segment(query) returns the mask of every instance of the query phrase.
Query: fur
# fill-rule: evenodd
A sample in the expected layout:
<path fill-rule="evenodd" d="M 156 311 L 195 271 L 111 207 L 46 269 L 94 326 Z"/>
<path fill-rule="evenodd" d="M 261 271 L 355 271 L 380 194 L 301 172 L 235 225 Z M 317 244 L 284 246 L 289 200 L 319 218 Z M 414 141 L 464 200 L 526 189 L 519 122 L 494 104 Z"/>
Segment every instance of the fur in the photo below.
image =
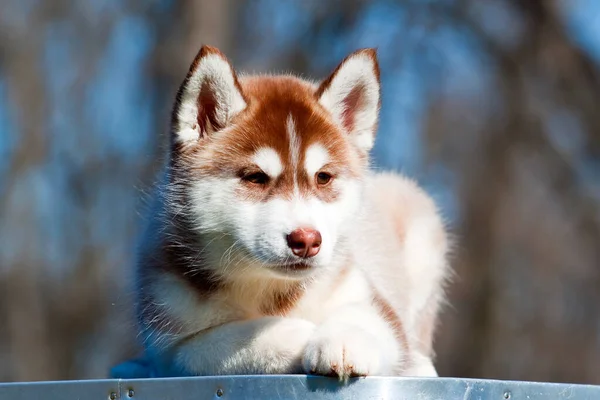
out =
<path fill-rule="evenodd" d="M 380 102 L 379 71 L 375 51 L 367 48 L 351 54 L 319 85 L 291 76 L 238 76 L 223 54 L 207 45 L 201 49 L 179 91 L 173 112 L 170 155 L 164 180 L 159 184 L 139 255 L 138 316 L 146 350 L 163 375 L 185 375 L 313 373 L 341 377 L 376 375 L 435 376 L 432 346 L 438 312 L 444 298 L 443 286 L 448 273 L 446 232 L 434 203 L 414 182 L 397 174 L 370 172 L 368 154 L 374 142 Z M 308 258 L 293 255 L 285 237 L 298 228 L 318 231 L 322 240 L 317 254 Z"/>

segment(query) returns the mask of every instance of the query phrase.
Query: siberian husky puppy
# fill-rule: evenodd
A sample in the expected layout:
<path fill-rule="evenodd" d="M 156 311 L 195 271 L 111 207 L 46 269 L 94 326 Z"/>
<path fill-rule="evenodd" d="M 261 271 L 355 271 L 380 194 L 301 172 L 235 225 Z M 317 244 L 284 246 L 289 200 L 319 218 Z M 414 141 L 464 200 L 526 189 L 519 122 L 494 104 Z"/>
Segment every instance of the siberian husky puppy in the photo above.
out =
<path fill-rule="evenodd" d="M 374 49 L 363 49 L 348 55 L 326 80 L 316 84 L 290 75 L 238 76 L 224 55 L 217 49 L 206 46 L 201 48 L 178 92 L 172 115 L 171 141 L 164 181 L 159 185 L 139 255 L 137 299 L 140 328 L 148 356 L 160 367 L 160 375 L 280 374 L 305 373 L 340 377 L 376 375 L 435 376 L 432 342 L 448 270 L 447 236 L 434 202 L 411 180 L 392 173 L 375 173 L 369 170 L 369 152 L 375 140 L 380 102 L 379 67 Z"/>

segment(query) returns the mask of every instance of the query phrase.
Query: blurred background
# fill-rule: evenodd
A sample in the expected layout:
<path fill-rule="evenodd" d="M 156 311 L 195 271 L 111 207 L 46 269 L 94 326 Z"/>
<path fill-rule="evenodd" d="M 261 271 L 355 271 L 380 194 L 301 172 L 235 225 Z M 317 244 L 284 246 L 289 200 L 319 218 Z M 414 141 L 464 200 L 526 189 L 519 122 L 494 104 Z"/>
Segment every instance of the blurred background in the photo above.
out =
<path fill-rule="evenodd" d="M 457 274 L 436 342 L 439 373 L 448 376 L 600 383 L 600 2 L 593 0 L 373 0 L 369 1 L 113 0 L 77 2 L 62 0 L 0 0 L 0 34 L 0 381 L 12 381 L 106 377 L 110 367 L 138 352 L 131 309 L 131 279 L 134 239 L 140 225 L 144 196 L 153 182 L 167 137 L 169 114 L 175 92 L 197 50 L 204 42 L 221 48 L 240 71 L 291 71 L 318 79 L 326 76 L 346 54 L 360 47 L 378 47 L 382 72 L 383 108 L 374 159 L 378 168 L 399 170 L 416 178 L 438 202 L 458 242 L 452 261 Z"/>

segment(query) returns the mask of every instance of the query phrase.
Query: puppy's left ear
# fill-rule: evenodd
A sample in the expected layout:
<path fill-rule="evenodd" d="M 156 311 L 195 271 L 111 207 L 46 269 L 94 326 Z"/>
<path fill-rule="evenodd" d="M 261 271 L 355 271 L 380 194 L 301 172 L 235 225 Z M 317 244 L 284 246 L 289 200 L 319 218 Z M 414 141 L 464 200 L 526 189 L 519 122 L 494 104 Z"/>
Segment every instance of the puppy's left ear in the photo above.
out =
<path fill-rule="evenodd" d="M 352 141 L 359 151 L 366 153 L 373 147 L 377 127 L 380 104 L 380 73 L 375 49 L 361 49 L 349 55 L 320 86 L 316 93 L 318 100 L 332 115 L 335 121 L 349 134 Z"/>
<path fill-rule="evenodd" d="M 172 125 L 173 143 L 184 144 L 201 140 L 229 125 L 234 117 L 246 108 L 247 103 L 234 70 L 227 58 L 216 48 L 208 46 L 203 46 L 193 62 L 184 81 L 180 87 L 172 114 Z"/>

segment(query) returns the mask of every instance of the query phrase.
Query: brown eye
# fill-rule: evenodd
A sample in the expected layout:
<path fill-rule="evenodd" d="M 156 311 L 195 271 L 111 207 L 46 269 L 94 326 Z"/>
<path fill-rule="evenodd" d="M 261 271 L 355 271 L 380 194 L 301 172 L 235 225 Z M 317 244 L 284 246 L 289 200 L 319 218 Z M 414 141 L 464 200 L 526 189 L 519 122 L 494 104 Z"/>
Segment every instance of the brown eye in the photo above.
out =
<path fill-rule="evenodd" d="M 255 172 L 250 174 L 242 176 L 242 180 L 243 180 L 250 183 L 261 185 L 267 184 L 269 181 L 269 176 L 262 172 Z"/>
<path fill-rule="evenodd" d="M 326 185 L 331 181 L 332 177 L 333 176 L 325 172 L 319 172 L 316 176 L 316 181 L 318 185 Z"/>

